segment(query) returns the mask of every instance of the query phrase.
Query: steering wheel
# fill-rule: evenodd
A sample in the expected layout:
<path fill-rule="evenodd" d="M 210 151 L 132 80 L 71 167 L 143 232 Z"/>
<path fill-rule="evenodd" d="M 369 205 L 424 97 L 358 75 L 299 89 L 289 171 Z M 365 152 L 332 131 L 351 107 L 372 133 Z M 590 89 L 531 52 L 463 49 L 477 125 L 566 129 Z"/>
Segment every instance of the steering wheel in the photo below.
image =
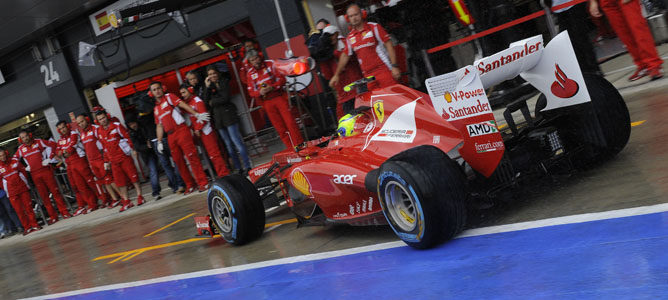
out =
<path fill-rule="evenodd" d="M 353 87 L 355 87 L 358 94 L 360 94 L 368 91 L 367 83 L 371 82 L 375 80 L 375 76 L 369 76 L 364 78 L 363 78 L 356 81 L 347 85 L 343 88 L 345 92 L 349 92 L 351 91 Z"/>

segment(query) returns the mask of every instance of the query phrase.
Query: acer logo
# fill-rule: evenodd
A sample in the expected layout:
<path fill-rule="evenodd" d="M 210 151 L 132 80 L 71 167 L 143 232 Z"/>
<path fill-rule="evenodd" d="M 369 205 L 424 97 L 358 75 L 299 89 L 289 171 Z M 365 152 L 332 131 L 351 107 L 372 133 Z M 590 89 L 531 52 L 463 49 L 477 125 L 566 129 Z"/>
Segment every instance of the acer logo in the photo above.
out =
<path fill-rule="evenodd" d="M 558 64 L 555 64 L 555 73 L 556 81 L 553 82 L 551 86 L 551 91 L 556 97 L 563 98 L 570 98 L 577 94 L 579 90 L 579 86 L 577 82 L 567 77 L 564 71 L 560 68 Z"/>
<path fill-rule="evenodd" d="M 353 179 L 358 175 L 333 175 L 333 182 L 336 184 L 344 184 L 349 185 L 353 184 Z"/>

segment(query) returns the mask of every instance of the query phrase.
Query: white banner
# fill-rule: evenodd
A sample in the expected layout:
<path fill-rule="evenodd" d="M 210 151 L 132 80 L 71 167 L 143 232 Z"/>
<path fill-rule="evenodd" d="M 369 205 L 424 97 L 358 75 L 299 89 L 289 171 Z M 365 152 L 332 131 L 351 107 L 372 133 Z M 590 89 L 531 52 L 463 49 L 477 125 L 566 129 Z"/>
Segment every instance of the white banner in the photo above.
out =
<path fill-rule="evenodd" d="M 128 8 L 153 2 L 155 2 L 158 0 L 118 0 L 117 2 L 113 3 L 106 7 L 90 15 L 89 19 L 93 28 L 95 32 L 96 36 L 98 36 L 112 29 L 112 24 L 109 17 L 112 13 L 117 12 L 122 9 Z"/>

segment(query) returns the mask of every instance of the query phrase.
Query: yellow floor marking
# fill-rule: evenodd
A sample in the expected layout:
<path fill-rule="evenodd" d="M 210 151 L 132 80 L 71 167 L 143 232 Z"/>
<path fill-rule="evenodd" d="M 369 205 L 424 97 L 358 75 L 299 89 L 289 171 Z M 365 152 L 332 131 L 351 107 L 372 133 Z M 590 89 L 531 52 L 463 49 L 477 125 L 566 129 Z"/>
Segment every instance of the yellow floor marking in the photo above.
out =
<path fill-rule="evenodd" d="M 292 223 L 298 222 L 296 218 L 291 218 L 293 219 L 289 219 L 281 221 L 270 223 L 265 225 L 265 228 L 268 228 L 277 225 Z"/>
<path fill-rule="evenodd" d="M 207 237 L 200 238 L 192 238 L 179 241 L 162 244 L 126 251 L 116 253 L 97 257 L 91 261 L 96 261 L 115 258 L 106 264 L 111 264 L 115 263 L 119 261 L 128 261 L 141 254 L 148 251 L 158 249 L 180 245 L 199 241 L 211 239 Z M 297 222 L 297 218 L 294 218 L 285 220 L 271 223 L 265 225 L 265 228 L 267 228 L 278 225 Z M 158 230 L 161 230 L 182 220 L 192 215 L 191 214 L 172 223 Z M 213 238 L 220 237 L 217 233 Z"/>
<path fill-rule="evenodd" d="M 642 121 L 633 122 L 632 121 L 631 126 L 634 127 L 642 124 L 646 122 L 646 120 L 640 120 Z"/>
<path fill-rule="evenodd" d="M 503 130 L 505 128 L 509 126 L 507 124 L 503 124 L 499 126 L 498 127 L 499 130 Z"/>
<path fill-rule="evenodd" d="M 165 229 L 185 219 L 194 215 L 195 215 L 195 213 L 191 213 L 191 214 L 185 216 L 171 223 L 148 234 L 143 237 L 148 237 Z"/>

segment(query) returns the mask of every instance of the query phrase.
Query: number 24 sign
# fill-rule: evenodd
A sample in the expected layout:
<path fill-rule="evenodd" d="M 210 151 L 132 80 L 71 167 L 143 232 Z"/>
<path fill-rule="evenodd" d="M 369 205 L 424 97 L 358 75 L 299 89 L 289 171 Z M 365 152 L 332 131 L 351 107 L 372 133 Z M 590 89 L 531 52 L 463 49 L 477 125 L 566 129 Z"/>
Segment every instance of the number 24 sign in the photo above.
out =
<path fill-rule="evenodd" d="M 55 83 L 59 82 L 60 81 L 60 77 L 58 73 L 54 68 L 53 63 L 53 61 L 49 61 L 49 62 L 40 66 L 40 71 L 44 76 L 44 82 L 47 87 L 49 87 Z"/>

